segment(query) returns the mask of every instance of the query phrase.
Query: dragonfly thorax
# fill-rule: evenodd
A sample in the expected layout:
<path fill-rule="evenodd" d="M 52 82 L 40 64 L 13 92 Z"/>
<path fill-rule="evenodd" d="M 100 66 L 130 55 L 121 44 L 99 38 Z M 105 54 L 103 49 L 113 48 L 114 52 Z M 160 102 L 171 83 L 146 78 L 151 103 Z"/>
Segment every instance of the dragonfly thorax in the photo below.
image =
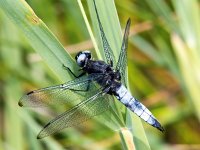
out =
<path fill-rule="evenodd" d="M 87 61 L 91 59 L 91 55 L 90 51 L 82 51 L 78 53 L 75 58 L 77 63 L 80 67 L 84 67 L 86 65 Z"/>

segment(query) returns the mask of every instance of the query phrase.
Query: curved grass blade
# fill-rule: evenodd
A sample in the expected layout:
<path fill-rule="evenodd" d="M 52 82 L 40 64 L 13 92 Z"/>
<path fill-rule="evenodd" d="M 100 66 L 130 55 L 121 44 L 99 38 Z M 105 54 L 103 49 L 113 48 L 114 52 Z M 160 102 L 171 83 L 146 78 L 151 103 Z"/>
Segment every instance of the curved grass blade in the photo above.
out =
<path fill-rule="evenodd" d="M 43 22 L 40 18 L 39 19 L 30 7 L 25 1 L 17 0 L 1 0 L 0 3 L 0 7 L 4 12 L 12 21 L 12 22 L 22 30 L 30 44 L 38 54 L 40 54 L 45 61 L 56 74 L 57 75 L 58 75 L 60 79 L 65 80 L 65 81 L 70 79 L 70 77 L 62 67 L 63 63 L 67 66 L 72 69 L 75 68 L 76 64 L 73 61 L 71 57 L 65 50 L 58 40 L 57 39 Z"/>

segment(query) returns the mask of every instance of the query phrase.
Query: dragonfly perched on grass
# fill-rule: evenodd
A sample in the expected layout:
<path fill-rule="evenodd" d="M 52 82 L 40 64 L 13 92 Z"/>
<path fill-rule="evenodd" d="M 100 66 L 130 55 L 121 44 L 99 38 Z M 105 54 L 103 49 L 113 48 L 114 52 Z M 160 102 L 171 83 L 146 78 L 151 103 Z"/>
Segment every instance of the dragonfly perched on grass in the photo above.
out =
<path fill-rule="evenodd" d="M 43 138 L 59 131 L 62 129 L 73 126 L 78 125 L 95 116 L 99 115 L 106 111 L 110 109 L 110 101 L 114 101 L 113 95 L 123 104 L 129 109 L 149 124 L 161 131 L 165 131 L 161 125 L 148 109 L 135 98 L 132 95 L 126 88 L 126 76 L 127 56 L 128 38 L 131 21 L 132 20 L 128 19 L 125 30 L 121 47 L 121 51 L 117 63 L 115 63 L 114 56 L 110 46 L 104 32 L 97 9 L 96 4 L 94 0 L 94 6 L 96 13 L 102 40 L 106 61 L 97 60 L 93 60 L 90 51 L 84 51 L 80 52 L 76 55 L 75 59 L 78 65 L 82 71 L 79 75 L 75 75 L 68 67 L 64 66 L 76 79 L 60 85 L 52 86 L 45 88 L 39 89 L 28 93 L 21 98 L 19 102 L 19 106 L 25 106 L 38 107 L 52 105 L 60 103 L 68 103 L 74 100 L 78 99 L 82 101 L 70 109 L 59 115 L 45 125 L 38 135 L 37 139 Z"/>

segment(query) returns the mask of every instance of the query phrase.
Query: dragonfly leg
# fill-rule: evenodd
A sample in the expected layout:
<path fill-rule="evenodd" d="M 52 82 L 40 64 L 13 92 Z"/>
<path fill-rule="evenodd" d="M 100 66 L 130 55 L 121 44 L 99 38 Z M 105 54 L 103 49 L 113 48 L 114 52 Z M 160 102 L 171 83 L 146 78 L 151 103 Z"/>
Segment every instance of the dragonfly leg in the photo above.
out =
<path fill-rule="evenodd" d="M 79 75 L 77 77 L 74 72 L 73 74 L 73 71 L 68 67 L 63 64 L 63 68 L 67 70 L 76 78 L 78 78 L 86 74 L 87 73 L 83 72 Z"/>
<path fill-rule="evenodd" d="M 113 67 L 113 61 L 111 59 L 110 62 L 111 67 Z"/>

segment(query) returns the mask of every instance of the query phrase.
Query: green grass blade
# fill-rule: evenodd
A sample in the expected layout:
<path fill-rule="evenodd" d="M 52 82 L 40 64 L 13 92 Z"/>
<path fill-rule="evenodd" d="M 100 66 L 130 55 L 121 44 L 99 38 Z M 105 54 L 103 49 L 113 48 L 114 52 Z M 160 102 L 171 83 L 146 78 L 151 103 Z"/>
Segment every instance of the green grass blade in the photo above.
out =
<path fill-rule="evenodd" d="M 22 133 L 21 135 L 23 129 L 22 126 L 22 121 L 18 118 L 16 116 L 16 112 L 20 111 L 16 109 L 15 97 L 18 97 L 19 95 L 19 91 L 20 87 L 19 83 L 16 78 L 12 78 L 6 84 L 5 91 L 4 91 L 6 102 L 5 113 L 4 111 L 5 117 L 4 115 L 5 119 L 5 140 L 7 143 L 7 144 L 11 149 L 20 150 L 23 144 L 23 138 Z M 7 78 L 11 78 L 11 76 L 10 77 Z"/>
<path fill-rule="evenodd" d="M 96 0 L 97 7 L 104 30 L 105 33 L 111 47 L 116 58 L 118 58 L 120 52 L 122 40 L 122 31 L 120 25 L 120 24 L 115 6 L 114 1 L 101 0 L 101 1 Z M 150 149 L 145 133 L 140 120 L 139 119 L 135 119 L 136 117 L 135 115 L 134 120 L 134 124 L 137 124 L 137 128 L 134 126 L 131 127 L 133 130 L 132 129 L 133 138 L 136 149 L 142 149 L 145 147 L 146 149 Z M 87 0 L 90 11 L 91 19 L 93 23 L 95 33 L 99 49 L 101 56 L 105 56 L 103 54 L 103 48 L 101 42 L 101 38 L 99 30 L 98 23 L 96 19 L 96 14 L 94 9 L 93 0 Z M 126 112 L 125 116 L 126 116 L 123 121 L 125 121 L 127 127 L 130 127 L 130 124 L 132 125 L 132 116 L 128 114 L 131 112 L 127 111 L 124 111 Z M 128 140 L 127 137 L 123 136 L 126 134 L 121 134 L 120 133 L 123 144 L 121 145 L 125 145 L 124 148 L 130 148 L 124 140 Z M 122 109 L 117 109 L 119 115 L 123 112 L 119 111 Z M 116 107 L 119 108 L 121 104 L 120 104 Z M 136 130 L 140 131 L 141 132 L 136 132 Z M 139 140 L 140 138 L 140 142 L 136 142 Z M 129 16 L 127 16 L 128 20 Z M 123 132 L 122 129 L 121 132 Z"/>
<path fill-rule="evenodd" d="M 159 52 L 151 45 L 151 44 L 146 41 L 145 40 L 145 39 L 137 35 L 136 36 L 130 37 L 130 42 L 134 44 L 136 46 L 145 54 L 157 63 L 159 64 L 163 63 L 162 57 L 161 59 Z"/>
<path fill-rule="evenodd" d="M 73 62 L 71 57 L 70 56 L 56 38 L 51 32 L 45 24 L 40 20 L 29 6 L 25 1 L 17 0 L 0 0 L 0 7 L 4 12 L 14 23 L 17 26 L 21 29 L 27 38 L 32 47 L 34 48 L 36 52 L 42 56 L 42 57 L 55 73 L 63 80 L 68 80 L 70 79 L 66 72 L 62 67 L 62 63 L 73 69 L 76 64 Z"/>
<path fill-rule="evenodd" d="M 199 41 L 200 37 L 200 10 L 198 6 L 198 1 L 196 0 L 190 1 L 184 0 L 182 1 L 174 1 L 174 6 L 175 6 L 180 23 L 179 25 L 183 36 L 183 39 L 180 38 L 180 34 L 179 36 L 175 34 L 172 35 L 172 41 L 179 65 L 181 71 L 181 75 L 184 81 L 185 82 L 183 82 L 193 106 L 196 114 L 199 120 L 200 120 L 200 108 L 199 110 L 200 103 L 199 99 L 200 95 L 199 91 L 200 87 L 199 77 L 200 71 L 199 73 L 200 59 L 200 51 L 199 53 L 200 45 Z"/>
<path fill-rule="evenodd" d="M 145 0 L 146 2 L 157 16 L 161 16 L 170 30 L 172 30 L 172 31 L 180 33 L 179 29 L 177 25 L 177 24 L 172 16 L 173 15 L 172 12 L 171 8 L 168 6 L 166 1 L 154 0 L 148 1 L 150 0 Z"/>

